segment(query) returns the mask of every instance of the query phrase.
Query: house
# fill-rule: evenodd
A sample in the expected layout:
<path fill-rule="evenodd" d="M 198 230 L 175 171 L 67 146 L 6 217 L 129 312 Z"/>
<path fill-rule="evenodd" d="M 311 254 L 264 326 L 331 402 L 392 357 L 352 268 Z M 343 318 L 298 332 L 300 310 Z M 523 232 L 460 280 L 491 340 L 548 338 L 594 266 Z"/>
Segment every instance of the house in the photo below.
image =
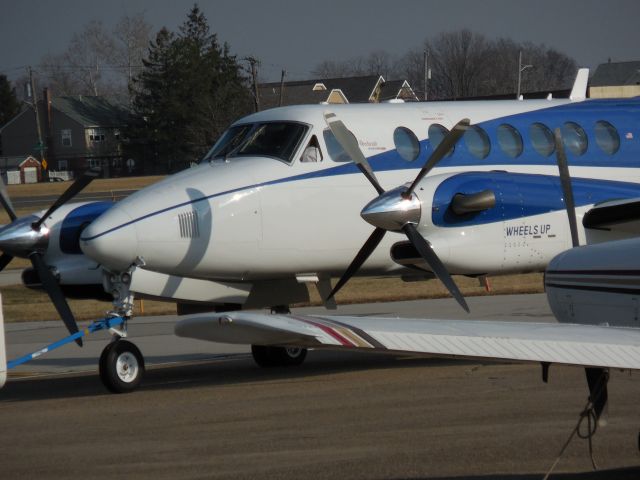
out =
<path fill-rule="evenodd" d="M 640 96 L 640 61 L 616 62 L 610 62 L 600 64 L 589 81 L 589 96 L 592 98 L 624 98 Z"/>
<path fill-rule="evenodd" d="M 101 167 L 105 177 L 116 176 L 127 168 L 123 163 L 120 131 L 127 121 L 127 110 L 103 98 L 90 96 L 58 97 L 51 98 L 46 89 L 44 99 L 38 102 L 44 149 L 44 157 L 50 170 L 82 172 L 89 168 Z M 40 158 L 40 150 L 34 108 L 27 108 L 6 124 L 0 128 L 0 141 L 3 156 L 25 158 L 30 155 Z"/>
<path fill-rule="evenodd" d="M 374 103 L 393 100 L 418 101 L 417 97 L 406 80 L 399 80 L 387 81 L 380 75 L 364 76 L 284 82 L 281 89 L 281 82 L 259 84 L 258 88 L 260 108 L 262 110 L 279 106 L 324 103 L 336 104 L 345 103 Z M 282 103 L 279 101 L 282 95 Z"/>
<path fill-rule="evenodd" d="M 5 184 L 36 183 L 42 181 L 42 167 L 39 161 L 34 157 L 30 155 L 26 157 L 21 156 L 13 157 L 0 157 L 0 174 Z"/>

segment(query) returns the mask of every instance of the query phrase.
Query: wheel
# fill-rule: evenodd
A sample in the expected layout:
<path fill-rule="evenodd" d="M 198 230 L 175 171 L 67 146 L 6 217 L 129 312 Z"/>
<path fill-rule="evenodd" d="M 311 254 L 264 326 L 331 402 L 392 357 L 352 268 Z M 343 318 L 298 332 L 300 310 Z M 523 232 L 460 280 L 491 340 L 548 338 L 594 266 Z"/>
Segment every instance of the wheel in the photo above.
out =
<path fill-rule="evenodd" d="M 145 370 L 144 363 L 144 359 L 139 349 L 132 343 L 125 340 L 116 340 L 108 345 L 103 351 L 100 358 L 99 366 L 100 378 L 107 389 L 114 393 L 126 393 L 135 390 L 141 382 Z"/>
<path fill-rule="evenodd" d="M 307 354 L 307 349 L 298 347 L 279 347 L 252 345 L 252 353 L 254 360 L 259 366 L 264 367 L 289 366 L 297 366 L 303 363 Z"/>

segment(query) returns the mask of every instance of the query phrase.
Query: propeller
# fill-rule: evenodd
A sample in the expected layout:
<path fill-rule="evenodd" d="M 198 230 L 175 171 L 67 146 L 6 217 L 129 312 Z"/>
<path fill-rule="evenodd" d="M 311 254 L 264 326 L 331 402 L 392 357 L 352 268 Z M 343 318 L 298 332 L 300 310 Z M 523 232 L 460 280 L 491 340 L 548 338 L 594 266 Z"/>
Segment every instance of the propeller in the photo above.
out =
<path fill-rule="evenodd" d="M 562 190 L 569 223 L 573 248 L 580 245 L 577 227 L 577 223 L 571 178 L 568 167 L 568 164 L 563 142 L 560 128 L 556 128 L 554 132 L 556 154 L 560 180 Z M 599 368 L 592 368 L 586 367 L 585 372 L 590 394 L 589 399 L 593 406 L 592 409 L 595 419 L 600 426 L 606 424 L 608 401 L 608 390 L 607 386 L 609 377 L 609 373 L 607 369 Z"/>
<path fill-rule="evenodd" d="M 368 162 L 359 147 L 356 139 L 337 116 L 332 113 L 325 113 L 325 119 L 332 133 L 343 149 L 351 158 L 377 191 L 378 197 L 367 204 L 361 212 L 361 216 L 375 228 L 326 299 L 331 299 L 360 268 L 379 244 L 387 231 L 403 232 L 431 269 L 462 307 L 469 312 L 467 304 L 457 286 L 431 246 L 418 231 L 415 225 L 419 223 L 421 207 L 419 200 L 412 194 L 418 184 L 441 159 L 455 146 L 470 124 L 469 119 L 464 119 L 457 123 L 436 148 L 409 187 L 403 186 L 387 191 L 382 188 Z"/>
<path fill-rule="evenodd" d="M 342 121 L 333 113 L 325 113 L 325 119 L 334 136 L 345 152 L 351 158 L 377 191 L 379 195 L 383 194 L 385 191 L 380 185 L 366 158 L 360 149 L 356 139 L 350 131 L 346 127 Z"/>
<path fill-rule="evenodd" d="M 59 208 L 74 197 L 99 175 L 99 169 L 91 169 L 82 175 L 61 195 L 41 217 L 30 215 L 22 217 L 17 216 L 6 190 L 4 183 L 0 180 L 0 201 L 12 222 L 0 228 L 0 249 L 3 253 L 0 257 L 0 272 L 6 267 L 14 257 L 28 258 L 37 272 L 44 288 L 54 305 L 70 334 L 76 334 L 79 330 L 76 321 L 56 279 L 47 266 L 42 256 L 47 247 L 49 230 L 42 223 Z M 82 347 L 82 341 L 79 337 L 75 342 Z"/>
<path fill-rule="evenodd" d="M 567 159 L 564 147 L 560 128 L 556 128 L 554 132 L 556 154 L 559 171 L 559 176 L 569 222 L 572 243 L 573 247 L 579 246 L 579 240 L 577 226 L 577 221 L 571 179 L 568 167 Z"/>

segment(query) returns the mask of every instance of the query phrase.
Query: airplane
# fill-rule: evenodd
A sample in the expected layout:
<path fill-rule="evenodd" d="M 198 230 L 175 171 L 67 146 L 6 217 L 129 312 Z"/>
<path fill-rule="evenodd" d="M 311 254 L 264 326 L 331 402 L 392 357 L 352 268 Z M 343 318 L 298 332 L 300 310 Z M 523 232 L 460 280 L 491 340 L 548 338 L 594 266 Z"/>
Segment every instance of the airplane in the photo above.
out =
<path fill-rule="evenodd" d="M 584 419 L 588 422 L 584 437 L 589 440 L 589 450 L 598 425 L 606 425 L 605 409 L 608 405 L 609 369 L 640 370 L 640 306 L 637 301 L 640 290 L 640 215 L 638 200 L 609 202 L 589 212 L 583 220 L 584 226 L 620 230 L 634 235 L 629 238 L 581 246 L 570 176 L 559 128 L 555 133 L 559 167 L 573 247 L 552 258 L 545 271 L 544 282 L 548 302 L 558 323 L 543 323 L 360 316 L 300 315 L 239 311 L 191 315 L 175 324 L 175 332 L 177 336 L 208 341 L 254 345 L 254 357 L 261 366 L 296 365 L 302 361 L 283 363 L 282 347 L 297 350 L 302 348 L 325 349 L 433 356 L 450 358 L 541 363 L 543 381 L 547 383 L 551 363 L 584 367 L 590 397 L 569 440 L 578 432 Z"/>
<path fill-rule="evenodd" d="M 578 217 L 597 211 L 599 202 L 636 198 L 639 170 L 637 134 L 640 100 L 585 100 L 587 71 L 579 71 L 570 99 L 417 103 L 372 105 L 315 105 L 280 108 L 257 113 L 236 121 L 198 165 L 142 190 L 113 205 L 65 204 L 79 188 L 55 203 L 57 207 L 29 219 L 16 219 L 0 231 L 1 264 L 15 256 L 31 257 L 34 268 L 24 274 L 26 283 L 45 286 L 72 335 L 79 332 L 61 291 L 87 296 L 106 293 L 114 298 L 116 315 L 129 319 L 134 295 L 176 300 L 182 313 L 210 310 L 274 307 L 276 311 L 287 311 L 288 305 L 308 300 L 307 284 L 316 284 L 328 307 L 333 307 L 330 278 L 343 274 L 342 285 L 353 275 L 403 275 L 410 278 L 439 277 L 464 308 L 464 302 L 449 274 L 482 275 L 543 270 L 552 257 L 571 246 L 562 185 L 553 155 L 557 149 L 551 128 L 562 128 L 563 145 L 569 150 Z M 623 230 L 608 231 L 595 224 L 578 230 L 579 238 L 590 243 L 631 236 Z M 369 203 L 361 215 L 375 226 L 374 232 L 357 218 L 359 209 Z M 368 234 L 370 238 L 350 265 L 351 258 Z M 52 268 L 58 284 L 44 271 Z M 369 179 L 378 195 L 373 201 Z M 9 197 L 0 194 L 6 210 Z M 307 147 L 315 149 L 314 155 L 306 156 Z M 389 216 L 401 223 L 388 225 Z"/>

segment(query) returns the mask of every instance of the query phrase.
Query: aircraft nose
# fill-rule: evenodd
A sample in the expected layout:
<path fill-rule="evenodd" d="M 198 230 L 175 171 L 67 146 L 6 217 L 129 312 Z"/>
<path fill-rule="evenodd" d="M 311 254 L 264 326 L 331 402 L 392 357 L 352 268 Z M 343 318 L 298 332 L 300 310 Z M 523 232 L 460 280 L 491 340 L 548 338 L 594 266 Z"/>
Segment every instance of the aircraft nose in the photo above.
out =
<path fill-rule="evenodd" d="M 136 261 L 138 254 L 138 239 L 136 227 L 130 215 L 116 205 L 95 220 L 85 228 L 80 237 L 80 245 L 84 254 L 112 271 L 123 271 Z"/>

